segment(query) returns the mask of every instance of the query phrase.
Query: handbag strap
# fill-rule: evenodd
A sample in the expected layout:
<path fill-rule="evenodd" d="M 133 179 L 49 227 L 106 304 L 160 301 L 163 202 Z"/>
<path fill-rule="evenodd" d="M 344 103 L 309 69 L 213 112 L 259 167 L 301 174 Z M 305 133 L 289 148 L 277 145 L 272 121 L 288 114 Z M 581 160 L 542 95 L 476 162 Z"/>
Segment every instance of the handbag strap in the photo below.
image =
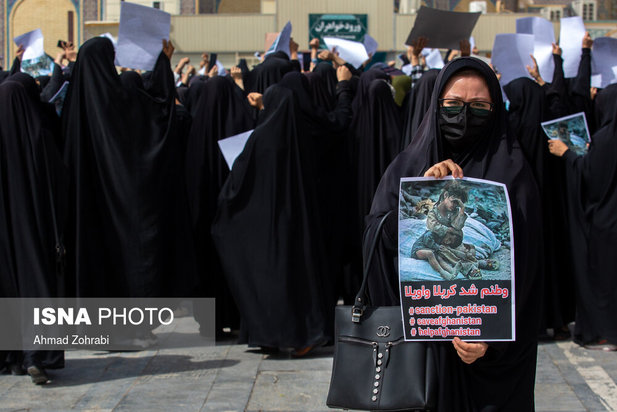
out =
<path fill-rule="evenodd" d="M 367 288 L 368 277 L 369 271 L 375 251 L 377 243 L 386 220 L 394 212 L 390 210 L 382 217 L 375 231 L 368 253 L 364 256 L 363 279 L 360 289 L 354 300 L 354 304 L 352 308 L 352 322 L 356 323 L 360 322 L 361 317 L 363 314 L 368 300 L 368 296 L 366 292 Z M 368 231 L 366 237 L 368 239 Z"/>

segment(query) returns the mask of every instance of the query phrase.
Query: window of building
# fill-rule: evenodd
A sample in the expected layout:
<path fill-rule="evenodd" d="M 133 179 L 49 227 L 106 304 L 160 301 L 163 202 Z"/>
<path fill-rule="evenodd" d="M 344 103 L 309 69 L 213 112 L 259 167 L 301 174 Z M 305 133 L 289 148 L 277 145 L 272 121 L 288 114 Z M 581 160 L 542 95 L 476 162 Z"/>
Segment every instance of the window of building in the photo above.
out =
<path fill-rule="evenodd" d="M 159 1 L 155 1 L 152 3 L 152 7 L 155 9 L 160 9 L 161 7 L 161 2 Z"/>

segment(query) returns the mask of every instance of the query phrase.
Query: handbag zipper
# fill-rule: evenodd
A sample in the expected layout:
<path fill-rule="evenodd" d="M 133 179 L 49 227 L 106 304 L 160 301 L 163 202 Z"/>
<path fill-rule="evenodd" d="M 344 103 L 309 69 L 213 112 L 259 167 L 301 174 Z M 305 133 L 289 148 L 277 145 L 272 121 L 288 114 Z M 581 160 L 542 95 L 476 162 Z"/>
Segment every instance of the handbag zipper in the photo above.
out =
<path fill-rule="evenodd" d="M 358 343 L 365 345 L 371 345 L 373 348 L 372 356 L 373 358 L 373 364 L 376 365 L 377 363 L 377 354 L 378 346 L 379 346 L 378 342 L 373 341 L 369 341 L 361 339 L 348 336 L 340 336 L 338 341 Z"/>

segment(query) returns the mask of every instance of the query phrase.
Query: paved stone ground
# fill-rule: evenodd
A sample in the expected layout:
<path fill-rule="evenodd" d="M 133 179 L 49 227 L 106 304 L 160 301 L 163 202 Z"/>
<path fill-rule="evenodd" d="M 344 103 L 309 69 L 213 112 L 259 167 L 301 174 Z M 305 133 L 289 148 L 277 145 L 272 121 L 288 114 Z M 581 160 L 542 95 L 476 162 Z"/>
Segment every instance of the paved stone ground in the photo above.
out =
<path fill-rule="evenodd" d="M 159 344 L 157 349 L 134 352 L 115 353 L 80 351 L 67 352 L 66 369 L 50 372 L 53 381 L 44 386 L 34 386 L 28 377 L 0 376 L 0 411 L 32 410 L 39 411 L 242 411 L 323 411 L 330 410 L 325 405 L 332 363 L 332 348 L 322 348 L 309 358 L 293 360 L 288 354 L 266 355 L 250 350 L 246 346 L 230 344 L 204 347 L 202 338 L 196 333 L 196 325 L 191 318 L 183 318 L 172 328 L 158 330 Z M 539 411 L 594 411 L 617 410 L 617 354 L 584 350 L 571 342 L 541 344 L 539 350 L 535 408 Z"/>

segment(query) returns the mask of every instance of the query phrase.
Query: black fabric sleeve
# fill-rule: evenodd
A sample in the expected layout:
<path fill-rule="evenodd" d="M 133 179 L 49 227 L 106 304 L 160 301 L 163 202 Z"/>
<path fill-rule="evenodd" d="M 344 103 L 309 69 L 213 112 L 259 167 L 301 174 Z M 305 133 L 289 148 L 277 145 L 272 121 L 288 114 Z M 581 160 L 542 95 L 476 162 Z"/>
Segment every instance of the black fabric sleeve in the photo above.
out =
<path fill-rule="evenodd" d="M 62 69 L 59 64 L 54 64 L 53 72 L 51 78 L 49 82 L 41 92 L 41 101 L 47 102 L 59 91 L 61 87 L 64 82 L 64 78 Z"/>

